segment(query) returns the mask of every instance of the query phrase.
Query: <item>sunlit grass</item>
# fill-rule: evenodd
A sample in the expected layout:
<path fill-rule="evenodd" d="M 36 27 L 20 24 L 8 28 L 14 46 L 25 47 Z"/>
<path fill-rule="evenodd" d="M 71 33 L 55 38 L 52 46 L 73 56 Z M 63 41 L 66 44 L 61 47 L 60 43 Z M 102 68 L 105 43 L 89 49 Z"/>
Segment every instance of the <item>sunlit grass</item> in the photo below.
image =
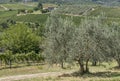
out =
<path fill-rule="evenodd" d="M 18 9 L 33 9 L 34 6 L 31 6 L 18 3 L 14 3 L 16 4 L 2 4 L 3 6 L 9 9 L 17 10 Z"/>
<path fill-rule="evenodd" d="M 90 69 L 90 73 L 83 75 L 74 75 L 74 73 L 70 74 L 65 74 L 58 76 L 45 77 L 39 76 L 41 77 L 27 79 L 23 80 L 17 80 L 20 81 L 119 81 L 120 79 L 120 71 L 118 70 L 110 69 L 116 66 L 117 65 L 116 62 L 110 62 L 110 65 L 109 63 L 105 63 L 105 62 L 101 64 L 96 66 L 91 66 L 91 62 L 89 65 Z M 71 71 L 76 72 L 74 71 L 78 72 L 79 70 L 79 66 L 77 65 L 76 64 L 71 66 L 71 68 L 66 68 L 68 67 L 67 64 L 65 65 L 66 69 L 62 69 L 58 66 L 54 65 L 53 66 L 49 68 L 48 65 L 34 66 L 27 67 L 17 68 L 11 70 L 7 69 L 8 70 L 0 70 L 3 71 L 1 72 L 0 73 L 3 73 L 3 72 L 4 71 L 4 73 L 4 74 L 7 73 L 8 71 L 8 75 L 11 71 L 12 73 L 12 75 L 24 74 L 35 73 L 53 72 L 66 72 L 64 71 L 69 72 Z M 2 76 L 3 74 L 1 74 Z M 13 73 L 14 72 L 16 73 Z M 5 76 L 7 75 L 4 75 Z"/>

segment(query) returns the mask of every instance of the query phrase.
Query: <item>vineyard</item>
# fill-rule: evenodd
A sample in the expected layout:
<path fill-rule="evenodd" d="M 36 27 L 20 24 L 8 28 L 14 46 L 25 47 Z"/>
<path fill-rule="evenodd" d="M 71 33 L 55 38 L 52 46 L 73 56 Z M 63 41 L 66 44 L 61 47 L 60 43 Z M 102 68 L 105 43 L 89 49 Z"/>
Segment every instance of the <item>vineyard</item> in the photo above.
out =
<path fill-rule="evenodd" d="M 2 4 L 3 6 L 9 9 L 15 10 L 22 9 L 32 9 L 36 6 L 32 5 L 34 6 L 26 5 L 22 4 L 18 3 L 19 4 Z"/>
<path fill-rule="evenodd" d="M 61 6 L 58 10 L 58 13 L 65 14 L 79 15 L 87 15 L 87 13 L 91 11 L 94 6 L 89 5 L 85 6 L 87 5 L 63 5 L 65 6 Z"/>
<path fill-rule="evenodd" d="M 49 15 L 50 14 L 27 14 L 29 15 L 16 16 L 12 18 L 14 20 L 18 22 L 27 22 L 36 23 L 40 23 L 44 24 L 46 22 L 47 18 Z"/>
<path fill-rule="evenodd" d="M 43 60 L 44 62 L 44 59 L 41 54 L 37 54 L 33 52 L 31 52 L 27 54 L 17 54 L 13 55 L 9 50 L 8 52 L 1 54 L 0 55 L 0 69 L 7 68 L 12 68 L 12 66 L 15 67 L 19 67 L 14 65 L 18 64 L 17 65 L 19 64 L 19 66 L 24 64 L 25 66 L 25 64 L 27 65 L 31 65 L 35 64 L 33 65 L 41 63 Z"/>
<path fill-rule="evenodd" d="M 103 13 L 107 16 L 106 17 L 119 18 L 120 16 L 120 8 L 118 7 L 107 7 L 100 6 L 96 7 L 94 11 L 89 14 L 89 16 L 97 16 L 101 14 L 102 13 Z"/>

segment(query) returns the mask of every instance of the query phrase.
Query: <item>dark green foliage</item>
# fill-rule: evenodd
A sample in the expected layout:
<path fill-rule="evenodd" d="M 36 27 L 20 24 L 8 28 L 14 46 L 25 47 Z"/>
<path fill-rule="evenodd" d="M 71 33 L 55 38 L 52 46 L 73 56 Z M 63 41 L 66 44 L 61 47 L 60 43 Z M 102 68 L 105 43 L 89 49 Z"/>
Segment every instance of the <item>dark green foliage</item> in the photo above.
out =
<path fill-rule="evenodd" d="M 19 25 L 16 25 L 7 29 L 2 35 L 2 42 L 3 48 L 7 48 L 6 49 L 11 51 L 15 54 L 16 53 L 27 53 L 31 51 L 35 51 L 37 54 L 40 50 L 39 46 L 40 44 L 40 37 L 38 37 L 34 32 L 33 34 L 32 30 L 25 25 L 17 24 Z"/>
<path fill-rule="evenodd" d="M 43 10 L 42 11 L 41 9 L 42 13 L 46 13 L 50 11 L 47 9 Z"/>
<path fill-rule="evenodd" d="M 33 13 L 33 10 L 27 10 L 27 13 Z"/>
<path fill-rule="evenodd" d="M 37 6 L 41 11 L 43 8 L 43 7 L 42 3 L 39 2 Z"/>
<path fill-rule="evenodd" d="M 33 10 L 36 11 L 40 9 L 38 7 L 34 7 Z"/>
<path fill-rule="evenodd" d="M 26 10 L 24 9 L 18 9 L 18 14 L 25 13 L 26 13 Z"/>

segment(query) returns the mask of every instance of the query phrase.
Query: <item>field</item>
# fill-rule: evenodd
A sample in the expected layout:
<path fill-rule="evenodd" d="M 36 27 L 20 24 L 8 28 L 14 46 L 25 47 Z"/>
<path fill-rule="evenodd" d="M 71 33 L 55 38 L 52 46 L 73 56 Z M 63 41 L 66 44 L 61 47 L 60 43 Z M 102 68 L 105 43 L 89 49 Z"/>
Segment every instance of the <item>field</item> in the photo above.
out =
<path fill-rule="evenodd" d="M 120 7 L 109 7 L 99 6 L 94 8 L 95 10 L 90 13 L 89 16 L 98 16 L 103 13 L 106 17 L 108 17 L 119 18 L 120 16 Z"/>
<path fill-rule="evenodd" d="M 23 5 L 25 4 L 2 4 L 3 6 L 9 9 L 17 10 L 18 9 L 31 9 L 35 6 Z"/>
<path fill-rule="evenodd" d="M 23 3 L 17 3 L 13 4 L 15 3 L 11 4 L 6 4 L 8 3 L 4 4 L 1 4 L 3 7 L 0 7 L 0 10 L 4 10 L 3 6 L 4 7 L 10 9 L 14 10 L 23 9 L 28 9 L 26 10 L 31 9 L 32 9 L 37 6 L 38 3 L 25 3 L 27 4 Z M 43 8 L 52 7 L 57 7 L 57 5 L 53 4 L 49 4 L 51 3 L 47 4 L 43 4 Z"/>
<path fill-rule="evenodd" d="M 82 6 L 76 5 L 72 6 L 68 6 L 64 5 L 66 6 L 60 7 L 61 8 L 57 11 L 60 13 L 61 13 L 63 18 L 70 17 L 68 18 L 72 17 L 74 22 L 76 23 L 74 24 L 79 24 L 81 20 L 82 19 L 87 16 L 91 18 L 94 17 L 98 16 L 102 14 L 103 14 L 105 15 L 103 16 L 108 18 L 104 18 L 104 21 L 108 23 L 115 22 L 119 22 L 120 20 L 120 8 L 118 7 L 114 7 L 98 6 L 94 5 L 92 6 L 88 5 L 90 6 L 80 5 Z M 50 15 L 46 14 L 40 14 L 40 12 L 34 12 L 33 14 L 29 14 L 17 16 L 17 9 L 30 9 L 34 8 L 37 3 L 33 3 L 25 4 L 27 5 L 20 3 L 22 4 L 18 3 L 20 4 L 2 4 L 5 6 L 9 8 L 14 10 L 15 8 L 15 11 L 0 11 L 0 19 L 1 21 L 4 17 L 4 20 L 9 18 L 14 20 L 18 22 L 30 22 L 35 23 L 35 22 L 39 23 L 43 23 L 48 19 L 46 18 Z M 43 4 L 44 8 L 48 7 L 49 6 L 57 6 L 53 4 Z M 94 8 L 93 9 L 93 10 L 90 9 Z M 30 6 L 31 5 L 33 6 Z"/>
<path fill-rule="evenodd" d="M 47 16 L 48 18 L 49 14 L 27 14 L 29 15 L 25 15 L 17 16 L 13 17 L 12 19 L 18 22 L 26 22 L 39 23 L 45 23 L 47 19 Z"/>
<path fill-rule="evenodd" d="M 8 18 L 7 17 L 15 16 L 17 13 L 17 11 L 3 11 L 5 12 L 1 11 L 0 12 L 0 18 L 6 18 L 4 17 Z"/>
<path fill-rule="evenodd" d="M 49 15 L 50 14 L 41 14 L 41 12 L 39 11 L 35 11 L 31 14 L 26 14 L 17 16 L 18 12 L 18 9 L 24 9 L 31 10 L 35 7 L 36 7 L 38 3 L 29 3 L 25 4 L 21 3 L 15 3 L 11 4 L 0 4 L 1 5 L 0 8 L 0 24 L 1 22 L 5 22 L 8 20 L 6 19 L 11 19 L 17 22 L 25 22 L 38 23 L 42 23 L 42 24 L 46 22 L 47 18 Z M 43 4 L 43 8 L 51 7 L 55 7 L 58 5 L 52 4 Z M 6 10 L 5 11 L 4 7 L 7 9 L 12 9 L 12 11 Z"/>
<path fill-rule="evenodd" d="M 54 66 L 57 67 L 53 69 L 53 67 L 51 67 L 48 65 L 35 65 L 33 66 L 24 66 L 14 67 L 11 69 L 7 69 L 7 68 L 0 70 L 0 77 L 4 77 L 9 76 L 18 75 L 31 74 L 41 73 L 50 72 L 56 72 L 65 71 L 69 71 L 67 70 L 62 69 L 59 67 Z"/>
<path fill-rule="evenodd" d="M 116 69 L 112 68 L 116 66 L 116 63 L 114 62 L 110 63 L 103 63 L 99 66 L 100 65 L 96 66 L 91 66 L 91 62 L 89 65 L 90 67 L 90 72 L 92 72 L 84 75 L 79 75 L 78 70 L 79 72 L 79 66 L 75 64 L 76 65 L 71 66 L 71 68 L 62 69 L 58 66 L 54 65 L 54 66 L 49 67 L 49 65 L 45 65 L 33 66 L 29 66 L 21 67 L 10 69 L 4 69 L 0 71 L 0 77 L 3 78 L 1 77 L 14 76 L 18 75 L 33 74 L 42 73 L 46 73 L 50 74 L 47 72 L 62 72 L 60 73 L 65 72 L 69 72 L 64 74 L 59 75 L 59 73 L 57 76 L 57 73 L 55 77 L 55 75 L 50 77 L 49 76 L 49 75 L 45 77 L 45 75 L 36 77 L 37 78 L 33 78 L 31 77 L 30 79 L 20 80 L 16 80 L 19 81 L 119 81 L 120 79 L 120 71 Z M 68 65 L 64 66 L 67 67 L 68 67 Z"/>
<path fill-rule="evenodd" d="M 4 11 L 4 8 L 0 6 L 0 11 Z"/>
<path fill-rule="evenodd" d="M 0 11 L 0 23 L 6 22 L 8 18 L 9 19 L 13 17 L 16 16 L 17 12 L 18 11 Z"/>

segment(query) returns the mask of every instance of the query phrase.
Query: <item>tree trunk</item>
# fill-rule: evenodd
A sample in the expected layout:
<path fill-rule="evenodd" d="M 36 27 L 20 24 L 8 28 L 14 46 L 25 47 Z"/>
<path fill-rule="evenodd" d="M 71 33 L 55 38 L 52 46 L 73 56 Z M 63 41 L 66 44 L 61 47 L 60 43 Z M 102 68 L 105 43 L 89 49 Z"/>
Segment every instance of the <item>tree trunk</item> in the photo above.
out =
<path fill-rule="evenodd" d="M 61 63 L 61 68 L 64 69 L 64 64 L 62 60 Z"/>
<path fill-rule="evenodd" d="M 120 59 L 116 60 L 118 64 L 119 69 L 120 67 Z"/>
<path fill-rule="evenodd" d="M 97 66 L 97 61 L 93 60 L 92 62 L 92 66 Z"/>
<path fill-rule="evenodd" d="M 9 64 L 10 70 L 12 67 L 12 62 L 13 61 L 9 60 Z"/>
<path fill-rule="evenodd" d="M 2 68 L 2 60 L 0 60 L 0 64 Z"/>
<path fill-rule="evenodd" d="M 79 60 L 78 62 L 80 67 L 80 72 L 83 76 L 84 72 L 85 74 L 84 63 Z"/>
<path fill-rule="evenodd" d="M 86 60 L 86 66 L 85 64 L 86 68 L 85 72 L 88 73 L 89 73 L 89 70 L 88 65 L 89 59 Z"/>

